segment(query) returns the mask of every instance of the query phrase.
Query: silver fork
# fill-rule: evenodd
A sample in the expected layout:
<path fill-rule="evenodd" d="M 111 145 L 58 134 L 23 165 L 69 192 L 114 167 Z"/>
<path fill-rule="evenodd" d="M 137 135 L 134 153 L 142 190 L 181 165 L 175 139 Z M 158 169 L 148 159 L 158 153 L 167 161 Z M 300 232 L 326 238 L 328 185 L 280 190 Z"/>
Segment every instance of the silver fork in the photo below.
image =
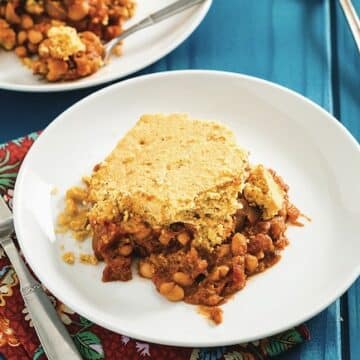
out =
<path fill-rule="evenodd" d="M 359 17 L 351 0 L 339 0 L 344 13 L 350 28 L 353 36 L 358 48 L 358 49 L 360 53 L 360 21 Z"/>
<path fill-rule="evenodd" d="M 45 353 L 49 360 L 58 360 L 62 359 L 71 360 L 82 360 L 71 338 L 64 325 L 59 318 L 53 305 L 40 284 L 31 274 L 24 263 L 11 237 L 14 231 L 12 214 L 1 196 L 0 197 L 0 243 L 11 262 L 17 274 L 20 284 L 20 290 L 23 298 L 33 322 L 37 334 L 43 347 Z"/>
<path fill-rule="evenodd" d="M 118 36 L 106 43 L 104 47 L 105 53 L 104 58 L 104 62 L 107 63 L 111 54 L 112 50 L 118 43 L 134 33 L 138 31 L 160 22 L 189 8 L 209 0 L 179 0 L 159 10 L 148 16 L 139 22 L 125 30 Z"/>

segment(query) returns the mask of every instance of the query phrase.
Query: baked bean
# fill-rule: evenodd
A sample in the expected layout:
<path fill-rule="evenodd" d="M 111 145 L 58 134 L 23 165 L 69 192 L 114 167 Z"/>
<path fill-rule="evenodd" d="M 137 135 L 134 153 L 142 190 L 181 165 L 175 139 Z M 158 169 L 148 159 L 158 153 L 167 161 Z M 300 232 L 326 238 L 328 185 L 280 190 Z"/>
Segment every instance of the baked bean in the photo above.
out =
<path fill-rule="evenodd" d="M 246 253 L 247 249 L 247 241 L 246 237 L 242 234 L 241 233 L 237 233 L 232 237 L 231 246 L 231 250 L 234 256 L 235 255 L 243 255 Z"/>
<path fill-rule="evenodd" d="M 211 318 L 214 322 L 216 324 L 220 324 L 222 321 L 222 310 L 219 308 L 215 307 L 211 313 Z"/>
<path fill-rule="evenodd" d="M 271 252 L 274 251 L 274 246 L 272 240 L 270 236 L 265 234 L 257 234 L 256 237 L 261 242 L 261 246 L 263 251 Z"/>
<path fill-rule="evenodd" d="M 214 294 L 209 296 L 206 302 L 208 303 L 206 304 L 210 306 L 214 306 L 218 304 L 220 304 L 218 303 L 224 299 L 220 296 L 216 294 Z"/>
<path fill-rule="evenodd" d="M 19 45 L 22 45 L 27 39 L 27 35 L 26 31 L 20 31 L 17 35 L 17 41 Z"/>
<path fill-rule="evenodd" d="M 126 244 L 126 245 L 121 246 L 118 251 L 120 255 L 124 256 L 128 256 L 132 253 L 133 249 L 131 245 L 130 244 Z"/>
<path fill-rule="evenodd" d="M 209 275 L 208 278 L 213 281 L 217 281 L 226 276 L 230 270 L 228 266 L 224 265 L 219 265 L 221 266 L 217 266 Z"/>
<path fill-rule="evenodd" d="M 230 253 L 230 245 L 228 244 L 224 244 L 220 246 L 219 246 L 217 250 L 218 254 L 219 259 L 220 258 L 224 257 Z"/>
<path fill-rule="evenodd" d="M 21 27 L 26 30 L 27 30 L 33 27 L 34 23 L 31 17 L 27 14 L 23 14 L 22 16 L 21 14 Z"/>
<path fill-rule="evenodd" d="M 150 263 L 144 261 L 140 261 L 139 264 L 139 272 L 141 276 L 151 279 L 153 276 L 155 272 L 155 270 L 154 266 Z"/>
<path fill-rule="evenodd" d="M 159 288 L 159 292 L 163 295 L 170 301 L 181 301 L 184 297 L 184 292 L 183 288 L 173 282 L 165 282 L 161 284 Z"/>
<path fill-rule="evenodd" d="M 27 56 L 27 49 L 23 46 L 19 46 L 15 48 L 15 52 L 18 57 L 22 58 Z"/>
<path fill-rule="evenodd" d="M 271 237 L 275 240 L 279 239 L 285 231 L 286 229 L 286 225 L 283 217 L 277 216 L 271 220 L 271 224 L 270 233 Z"/>
<path fill-rule="evenodd" d="M 189 286 L 193 283 L 193 279 L 187 274 L 183 272 L 175 272 L 173 276 L 173 280 L 178 284 L 182 286 Z"/>
<path fill-rule="evenodd" d="M 188 243 L 190 239 L 190 235 L 186 232 L 183 232 L 177 235 L 177 240 L 184 246 Z"/>
<path fill-rule="evenodd" d="M 89 8 L 89 3 L 86 1 L 77 1 L 75 0 L 74 4 L 69 7 L 68 10 L 68 16 L 71 20 L 75 21 L 79 21 L 83 19 L 89 12 L 90 6 Z"/>
<path fill-rule="evenodd" d="M 14 6 L 14 4 L 10 2 L 9 1 L 6 5 L 5 12 L 5 17 L 8 22 L 12 24 L 20 24 L 21 20 L 21 19 L 17 13 L 16 12 Z"/>
<path fill-rule="evenodd" d="M 268 233 L 271 227 L 271 222 L 269 221 L 261 221 L 257 223 L 256 228 L 258 232 L 264 233 Z"/>
<path fill-rule="evenodd" d="M 258 262 L 257 257 L 249 254 L 245 255 L 245 267 L 248 273 L 253 273 L 256 269 L 258 265 Z"/>
<path fill-rule="evenodd" d="M 39 31 L 31 29 L 28 33 L 28 37 L 29 41 L 33 44 L 39 44 L 43 39 L 43 34 Z"/>

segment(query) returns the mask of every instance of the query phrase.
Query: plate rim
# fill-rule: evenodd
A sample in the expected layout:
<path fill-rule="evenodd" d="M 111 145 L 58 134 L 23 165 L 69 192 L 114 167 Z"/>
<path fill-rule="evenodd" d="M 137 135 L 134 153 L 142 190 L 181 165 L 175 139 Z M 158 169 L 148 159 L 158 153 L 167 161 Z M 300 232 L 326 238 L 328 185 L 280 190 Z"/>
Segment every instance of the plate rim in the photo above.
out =
<path fill-rule="evenodd" d="M 197 5 L 199 10 L 197 12 L 193 22 L 176 41 L 157 53 L 157 55 L 151 56 L 142 63 L 132 69 L 127 71 L 120 75 L 111 77 L 107 80 L 95 79 L 95 80 L 83 83 L 75 80 L 69 82 L 51 83 L 47 83 L 36 85 L 9 84 L 8 82 L 0 81 L 0 89 L 17 92 L 29 92 L 42 93 L 49 92 L 53 93 L 65 91 L 72 91 L 90 88 L 102 85 L 108 86 L 112 83 L 118 81 L 138 72 L 162 59 L 173 51 L 189 38 L 193 33 L 201 24 L 205 18 L 211 7 L 213 0 L 208 0 L 201 4 Z M 91 75 L 87 78 L 91 80 Z M 22 66 L 20 62 L 18 66 Z"/>
<path fill-rule="evenodd" d="M 46 127 L 39 138 L 31 147 L 20 168 L 15 186 L 13 204 L 14 224 L 20 247 L 28 263 L 41 282 L 61 301 L 65 303 L 76 312 L 84 316 L 95 323 L 116 333 L 144 341 L 165 345 L 187 347 L 208 347 L 234 345 L 234 344 L 252 341 L 277 334 L 300 324 L 306 321 L 319 313 L 326 308 L 343 294 L 347 291 L 347 290 L 360 275 L 360 263 L 346 276 L 347 278 L 342 287 L 335 291 L 332 296 L 325 301 L 320 302 L 317 306 L 298 317 L 298 320 L 277 327 L 270 331 L 259 332 L 257 336 L 250 337 L 241 339 L 240 341 L 233 337 L 227 341 L 217 341 L 215 338 L 210 341 L 192 341 L 190 342 L 162 340 L 155 336 L 140 336 L 132 332 L 121 330 L 113 325 L 92 316 L 92 314 L 82 310 L 81 305 L 74 304 L 71 299 L 64 299 L 60 290 L 53 286 L 53 283 L 43 282 L 37 265 L 33 263 L 28 255 L 28 251 L 23 246 L 26 235 L 22 231 L 19 222 L 19 215 L 21 207 L 21 190 L 27 165 L 31 158 L 31 153 L 41 142 L 41 137 L 46 134 L 56 124 L 61 121 L 62 117 L 66 114 L 94 99 L 97 97 L 112 91 L 117 88 L 125 87 L 129 84 L 140 82 L 149 79 L 153 79 L 171 76 L 179 76 L 191 74 L 198 75 L 227 77 L 230 79 L 242 79 L 249 80 L 267 86 L 274 87 L 283 92 L 289 94 L 310 105 L 327 117 L 346 137 L 351 144 L 354 150 L 360 155 L 360 145 L 347 128 L 331 114 L 313 101 L 298 93 L 281 85 L 260 78 L 238 73 L 224 71 L 204 70 L 177 70 L 148 74 L 136 77 L 108 86 L 89 95 L 74 104 L 59 115 Z"/>

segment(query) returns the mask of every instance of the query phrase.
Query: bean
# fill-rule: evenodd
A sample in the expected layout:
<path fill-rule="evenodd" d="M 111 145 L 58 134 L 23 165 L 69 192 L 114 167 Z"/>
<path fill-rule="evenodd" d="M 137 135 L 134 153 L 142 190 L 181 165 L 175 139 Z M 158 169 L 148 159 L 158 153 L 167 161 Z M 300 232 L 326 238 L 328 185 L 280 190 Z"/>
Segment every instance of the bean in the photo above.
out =
<path fill-rule="evenodd" d="M 19 46 L 15 48 L 15 52 L 18 57 L 22 58 L 27 56 L 27 49 L 23 46 Z"/>
<path fill-rule="evenodd" d="M 133 249 L 131 245 L 127 244 L 128 245 L 124 245 L 120 247 L 118 251 L 120 255 L 124 256 L 128 256 L 132 253 Z"/>
<path fill-rule="evenodd" d="M 241 233 L 237 233 L 232 237 L 231 246 L 231 250 L 234 256 L 235 255 L 243 255 L 246 253 L 247 249 L 247 241 L 246 237 L 242 234 Z"/>
<path fill-rule="evenodd" d="M 285 222 L 283 218 L 279 216 L 278 216 L 273 219 L 272 218 L 271 224 L 270 233 L 273 239 L 276 240 L 280 238 L 285 231 L 286 230 L 286 226 Z"/>
<path fill-rule="evenodd" d="M 224 265 L 221 265 L 217 267 L 209 274 L 208 278 L 213 281 L 217 281 L 226 276 L 230 270 L 228 266 Z"/>
<path fill-rule="evenodd" d="M 245 267 L 248 273 L 253 273 L 256 269 L 258 265 L 258 261 L 256 257 L 257 256 L 255 256 L 248 254 L 245 257 Z"/>
<path fill-rule="evenodd" d="M 222 258 L 223 257 L 224 257 L 230 253 L 230 245 L 228 244 L 224 244 L 220 246 L 217 251 L 218 251 L 218 257 Z"/>
<path fill-rule="evenodd" d="M 23 14 L 22 16 L 21 14 L 21 27 L 26 30 L 27 30 L 33 27 L 34 23 L 31 17 L 27 14 Z"/>
<path fill-rule="evenodd" d="M 173 276 L 173 280 L 178 284 L 182 286 L 189 286 L 193 283 L 193 279 L 187 274 L 183 272 L 175 272 Z"/>
<path fill-rule="evenodd" d="M 41 32 L 36 30 L 31 29 L 28 33 L 28 37 L 29 41 L 33 44 L 38 44 L 43 40 L 43 36 Z"/>
<path fill-rule="evenodd" d="M 17 24 L 21 23 L 21 19 L 17 13 L 16 12 L 14 6 L 14 4 L 10 2 L 9 1 L 6 5 L 5 12 L 5 17 L 8 22 L 12 24 Z"/>
<path fill-rule="evenodd" d="M 219 304 L 220 301 L 224 299 L 220 296 L 216 294 L 213 295 L 210 295 L 207 300 L 207 304 L 210 306 L 214 306 L 218 304 Z"/>
<path fill-rule="evenodd" d="M 190 238 L 189 234 L 187 232 L 183 232 L 177 235 L 177 240 L 184 246 L 189 242 Z"/>
<path fill-rule="evenodd" d="M 141 276 L 151 279 L 153 276 L 155 272 L 155 270 L 154 266 L 150 263 L 143 261 L 142 260 L 139 264 L 139 272 Z"/>
<path fill-rule="evenodd" d="M 27 35 L 26 31 L 19 31 L 19 33 L 17 35 L 17 41 L 19 45 L 22 45 L 27 39 Z"/>
<path fill-rule="evenodd" d="M 170 301 L 179 301 L 183 299 L 184 297 L 184 292 L 183 288 L 173 282 L 165 282 L 161 284 L 159 288 L 159 292 L 163 295 Z"/>
<path fill-rule="evenodd" d="M 83 19 L 89 12 L 90 6 L 89 8 L 89 3 L 86 1 L 82 1 L 80 2 L 76 1 L 73 5 L 69 7 L 68 12 L 68 16 L 71 20 L 75 21 L 79 21 Z"/>

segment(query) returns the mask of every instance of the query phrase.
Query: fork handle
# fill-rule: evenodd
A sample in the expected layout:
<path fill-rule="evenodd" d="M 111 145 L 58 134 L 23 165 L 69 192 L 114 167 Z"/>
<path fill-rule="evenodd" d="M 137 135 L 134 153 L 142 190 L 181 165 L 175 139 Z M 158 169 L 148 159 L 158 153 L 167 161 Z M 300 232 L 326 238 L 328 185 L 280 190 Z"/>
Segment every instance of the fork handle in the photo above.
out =
<path fill-rule="evenodd" d="M 12 239 L 9 237 L 1 240 L 1 243 L 15 270 L 20 282 L 20 290 L 32 320 L 34 327 L 42 345 L 45 353 L 49 360 L 58 360 L 62 359 L 71 360 L 82 360 L 66 328 L 59 318 L 55 309 L 49 298 L 44 291 L 40 283 L 36 281 L 27 268 L 19 254 Z"/>
<path fill-rule="evenodd" d="M 118 36 L 108 42 L 105 46 L 106 53 L 105 62 L 107 62 L 109 56 L 112 48 L 121 41 L 130 35 L 138 31 L 148 27 L 164 20 L 185 10 L 195 5 L 203 3 L 208 0 L 179 0 L 159 10 L 144 18 L 144 19 L 125 30 Z"/>

